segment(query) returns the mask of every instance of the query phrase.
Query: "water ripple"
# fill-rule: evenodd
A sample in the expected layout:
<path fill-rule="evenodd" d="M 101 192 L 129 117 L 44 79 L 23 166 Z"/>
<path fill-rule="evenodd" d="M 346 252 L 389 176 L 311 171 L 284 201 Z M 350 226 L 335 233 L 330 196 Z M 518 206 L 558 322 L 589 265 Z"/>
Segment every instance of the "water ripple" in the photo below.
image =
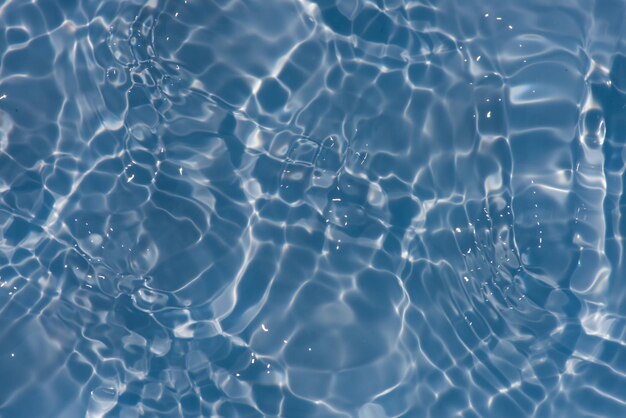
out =
<path fill-rule="evenodd" d="M 0 415 L 10 417 L 418 417 L 615 417 L 625 415 L 623 344 L 624 312 L 622 209 L 624 162 L 622 133 L 626 88 L 622 5 L 618 2 L 429 2 L 348 0 L 258 1 L 145 0 L 52 2 L 11 1 L 0 6 L 0 315 L 5 325 L 0 333 Z"/>

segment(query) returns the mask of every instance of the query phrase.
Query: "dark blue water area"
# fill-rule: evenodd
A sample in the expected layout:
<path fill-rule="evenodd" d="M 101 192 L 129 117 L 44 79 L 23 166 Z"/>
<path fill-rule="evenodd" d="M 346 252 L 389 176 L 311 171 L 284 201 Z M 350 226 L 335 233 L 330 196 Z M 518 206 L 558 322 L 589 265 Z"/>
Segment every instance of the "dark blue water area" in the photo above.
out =
<path fill-rule="evenodd" d="M 295 418 L 514 418 L 521 417 L 626 418 L 626 298 L 624 190 L 626 117 L 626 2 L 611 0 L 440 0 L 5 0 L 0 9 L 0 418 L 278 417 Z"/>

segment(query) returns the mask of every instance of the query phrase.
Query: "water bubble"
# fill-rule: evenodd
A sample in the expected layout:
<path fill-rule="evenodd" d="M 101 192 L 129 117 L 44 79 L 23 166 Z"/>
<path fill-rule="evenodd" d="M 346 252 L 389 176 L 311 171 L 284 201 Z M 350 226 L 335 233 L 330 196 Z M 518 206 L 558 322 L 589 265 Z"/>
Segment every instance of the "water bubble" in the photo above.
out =
<path fill-rule="evenodd" d="M 119 79 L 119 71 L 115 68 L 108 68 L 106 72 L 106 76 L 108 81 L 113 83 L 118 81 Z"/>

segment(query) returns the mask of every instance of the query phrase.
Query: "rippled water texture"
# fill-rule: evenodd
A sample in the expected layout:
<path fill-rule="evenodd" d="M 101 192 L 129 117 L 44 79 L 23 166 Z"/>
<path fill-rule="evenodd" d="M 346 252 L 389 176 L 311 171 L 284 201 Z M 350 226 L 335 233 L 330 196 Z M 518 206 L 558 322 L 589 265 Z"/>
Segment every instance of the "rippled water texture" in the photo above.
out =
<path fill-rule="evenodd" d="M 425 418 L 626 417 L 626 295 L 623 233 L 626 108 L 625 2 L 614 0 L 436 1 L 370 0 L 6 0 L 0 7 L 0 415 L 4 418 L 149 417 Z"/>

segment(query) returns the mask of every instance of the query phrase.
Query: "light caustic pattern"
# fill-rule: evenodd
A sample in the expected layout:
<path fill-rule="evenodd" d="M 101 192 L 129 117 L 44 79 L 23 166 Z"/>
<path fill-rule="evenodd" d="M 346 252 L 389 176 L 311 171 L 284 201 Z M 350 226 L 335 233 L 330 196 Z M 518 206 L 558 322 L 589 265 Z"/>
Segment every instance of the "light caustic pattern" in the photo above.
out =
<path fill-rule="evenodd" d="M 525 1 L 279 0 L 7 1 L 0 6 L 0 416 L 6 417 L 456 417 L 626 417 L 626 365 L 622 203 L 626 93 L 626 63 L 622 1 Z"/>

